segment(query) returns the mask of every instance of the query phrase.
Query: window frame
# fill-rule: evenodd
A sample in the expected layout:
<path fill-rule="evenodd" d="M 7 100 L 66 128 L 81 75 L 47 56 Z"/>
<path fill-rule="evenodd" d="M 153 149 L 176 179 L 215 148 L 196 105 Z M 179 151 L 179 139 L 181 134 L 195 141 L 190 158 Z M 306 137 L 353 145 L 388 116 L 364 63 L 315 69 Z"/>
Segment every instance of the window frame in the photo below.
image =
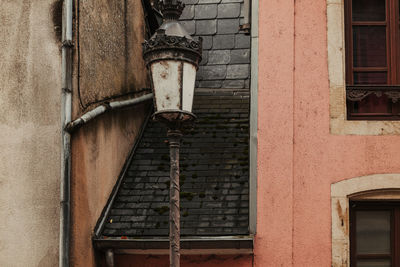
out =
<path fill-rule="evenodd" d="M 348 120 L 400 120 L 400 102 L 396 97 L 392 98 L 393 92 L 400 91 L 400 62 L 400 47 L 398 46 L 400 38 L 399 19 L 399 0 L 385 0 L 385 13 L 386 17 L 385 21 L 353 21 L 352 6 L 353 0 L 344 0 L 345 56 L 345 69 L 346 91 L 347 97 L 346 101 L 347 113 L 346 115 Z M 386 30 L 386 67 L 354 67 L 353 26 L 374 26 L 385 26 Z M 354 112 L 354 101 L 348 96 L 350 92 L 363 92 L 365 97 L 372 94 L 389 96 L 388 101 L 388 112 L 380 113 L 358 113 Z M 354 73 L 358 71 L 365 72 L 384 70 L 387 74 L 387 84 L 372 85 L 358 85 L 354 84 Z"/>
<path fill-rule="evenodd" d="M 345 52 L 344 13 L 344 0 L 326 0 L 327 32 L 327 40 L 326 44 L 327 54 L 329 97 L 329 132 L 333 135 L 356 135 L 361 136 L 400 135 L 400 121 L 380 120 L 347 120 L 346 93 L 345 70 Z"/>
<path fill-rule="evenodd" d="M 390 256 L 385 258 L 387 259 L 390 257 L 392 267 L 400 267 L 400 258 L 399 260 L 400 252 L 400 201 L 350 201 L 349 205 L 350 207 L 350 267 L 356 266 L 357 259 L 383 259 L 386 257 L 382 255 L 358 256 L 356 250 L 356 211 L 386 211 L 384 210 L 390 211 L 391 216 L 390 221 L 391 229 L 390 237 L 391 249 Z"/>
<path fill-rule="evenodd" d="M 400 173 L 387 173 L 385 174 L 377 174 L 343 179 L 332 183 L 331 186 L 331 240 L 332 244 L 331 248 L 332 256 L 332 266 L 339 267 L 350 267 L 350 261 L 350 201 L 396 201 L 400 202 Z"/>

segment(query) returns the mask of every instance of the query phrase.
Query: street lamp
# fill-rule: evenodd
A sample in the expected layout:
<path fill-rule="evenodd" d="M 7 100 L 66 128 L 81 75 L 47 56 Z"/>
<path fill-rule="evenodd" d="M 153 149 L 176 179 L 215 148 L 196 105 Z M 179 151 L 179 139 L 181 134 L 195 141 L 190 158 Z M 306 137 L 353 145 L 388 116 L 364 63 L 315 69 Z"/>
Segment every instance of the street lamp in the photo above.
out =
<path fill-rule="evenodd" d="M 178 0 L 164 0 L 160 5 L 160 10 L 163 15 L 163 23 L 153 36 L 148 40 L 143 43 L 143 56 L 150 74 L 155 106 L 155 112 L 152 119 L 165 123 L 168 128 L 167 136 L 169 141 L 170 153 L 170 215 L 169 219 L 170 263 L 170 267 L 180 267 L 180 206 L 179 195 L 180 191 L 179 178 L 179 156 L 180 140 L 182 136 L 182 127 L 194 121 L 196 117 L 192 112 L 192 108 L 196 73 L 201 56 L 202 48 L 202 40 L 196 41 L 191 37 L 178 21 L 179 18 L 184 8 L 184 4 Z"/>

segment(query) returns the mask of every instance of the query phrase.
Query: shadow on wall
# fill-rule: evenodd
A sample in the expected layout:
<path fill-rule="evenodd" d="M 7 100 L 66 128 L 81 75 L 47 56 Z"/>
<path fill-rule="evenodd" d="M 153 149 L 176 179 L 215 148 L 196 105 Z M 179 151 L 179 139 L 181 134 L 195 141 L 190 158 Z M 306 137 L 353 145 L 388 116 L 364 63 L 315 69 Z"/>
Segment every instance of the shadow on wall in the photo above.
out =
<path fill-rule="evenodd" d="M 62 33 L 62 16 L 63 0 L 58 0 L 54 2 L 51 7 L 51 13 L 54 30 L 55 38 L 56 36 L 56 41 L 61 43 Z"/>

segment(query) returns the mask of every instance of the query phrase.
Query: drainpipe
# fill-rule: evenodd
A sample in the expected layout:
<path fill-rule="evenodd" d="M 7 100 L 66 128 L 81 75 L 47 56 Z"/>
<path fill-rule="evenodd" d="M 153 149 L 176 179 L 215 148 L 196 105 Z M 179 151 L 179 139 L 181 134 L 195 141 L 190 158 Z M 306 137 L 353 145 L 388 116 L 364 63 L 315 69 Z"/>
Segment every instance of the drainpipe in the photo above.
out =
<path fill-rule="evenodd" d="M 64 0 L 63 4 L 62 21 L 62 81 L 61 104 L 61 122 L 62 142 L 61 165 L 60 198 L 60 233 L 59 256 L 59 267 L 70 267 L 70 223 L 71 219 L 70 212 L 70 191 L 71 169 L 71 132 L 78 127 L 109 110 L 114 110 L 126 108 L 152 99 L 152 94 L 148 94 L 137 98 L 128 100 L 111 102 L 107 104 L 98 107 L 72 122 L 71 120 L 72 106 L 72 65 L 73 43 L 72 39 L 73 13 L 73 0 Z M 109 266 L 113 266 L 113 252 L 108 250 L 107 255 Z"/>
<path fill-rule="evenodd" d="M 60 199 L 60 235 L 59 258 L 59 267 L 69 267 L 70 225 L 70 192 L 71 146 L 71 135 L 65 130 L 65 126 L 71 121 L 71 113 L 72 109 L 71 104 L 72 82 L 72 55 L 73 51 L 72 34 L 73 5 L 72 0 L 63 0 L 62 25 L 62 81 L 61 104 L 61 122 L 62 142 L 61 165 Z"/>
<path fill-rule="evenodd" d="M 66 131 L 72 133 L 76 129 L 102 114 L 110 110 L 115 110 L 122 109 L 134 106 L 143 102 L 148 101 L 153 99 L 153 95 L 154 94 L 150 93 L 145 95 L 132 99 L 105 103 L 82 115 L 82 116 L 71 122 L 67 123 L 66 127 Z"/>

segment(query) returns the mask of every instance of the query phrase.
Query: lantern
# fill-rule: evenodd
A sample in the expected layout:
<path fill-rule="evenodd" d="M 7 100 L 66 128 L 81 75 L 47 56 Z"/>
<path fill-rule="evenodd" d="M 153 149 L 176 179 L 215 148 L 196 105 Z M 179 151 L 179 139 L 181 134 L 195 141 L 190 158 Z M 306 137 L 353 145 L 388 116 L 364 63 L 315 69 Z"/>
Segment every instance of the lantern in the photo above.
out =
<path fill-rule="evenodd" d="M 163 23 L 153 36 L 143 44 L 143 56 L 150 74 L 156 111 L 154 115 L 155 119 L 168 122 L 181 121 L 181 122 L 193 120 L 195 117 L 192 112 L 192 108 L 196 73 L 201 56 L 201 37 L 198 42 L 192 38 L 178 21 L 185 5 L 178 1 L 166 1 L 160 4 L 160 8 L 164 19 Z"/>

